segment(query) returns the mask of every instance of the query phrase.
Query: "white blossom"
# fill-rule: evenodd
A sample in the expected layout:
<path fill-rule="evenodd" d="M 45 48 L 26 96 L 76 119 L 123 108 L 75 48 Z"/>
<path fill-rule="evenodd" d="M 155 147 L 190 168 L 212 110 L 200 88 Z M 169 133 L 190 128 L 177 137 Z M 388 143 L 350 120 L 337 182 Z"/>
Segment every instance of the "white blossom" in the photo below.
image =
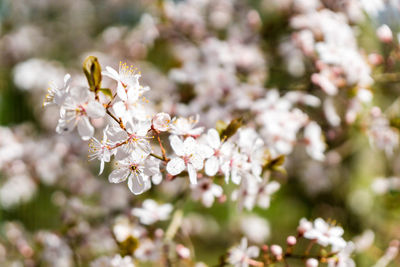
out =
<path fill-rule="evenodd" d="M 173 157 L 168 163 L 166 168 L 168 173 L 172 175 L 177 175 L 186 169 L 188 173 L 191 184 L 197 184 L 197 170 L 201 170 L 203 167 L 203 162 L 207 155 L 203 149 L 199 149 L 199 145 L 194 138 L 190 137 L 186 138 L 183 142 L 178 136 L 174 135 L 170 137 L 170 142 L 171 146 L 175 153 L 179 157 Z"/>
<path fill-rule="evenodd" d="M 156 223 L 154 222 L 166 220 L 168 219 L 170 214 L 173 209 L 173 207 L 170 203 L 164 204 L 159 204 L 155 201 L 151 199 L 146 199 L 143 203 L 141 208 L 134 208 L 132 211 L 132 215 L 133 215 L 139 218 L 141 223 L 146 225 L 150 225 Z"/>
<path fill-rule="evenodd" d="M 94 95 L 89 89 L 80 87 L 72 87 L 70 90 L 68 95 L 60 109 L 60 119 L 59 119 L 56 131 L 59 133 L 72 131 L 76 125 L 79 133 L 83 140 L 87 140 L 94 135 L 94 129 L 89 120 L 89 118 L 100 118 L 105 116 L 105 110 L 102 104 L 95 100 Z"/>
<path fill-rule="evenodd" d="M 242 238 L 240 245 L 232 248 L 229 251 L 228 262 L 234 266 L 237 267 L 248 267 L 249 265 L 249 259 L 258 257 L 259 253 L 259 248 L 255 246 L 252 246 L 248 247 L 248 243 L 246 238 Z"/>
<path fill-rule="evenodd" d="M 128 186 L 133 194 L 137 195 L 142 193 L 150 187 L 150 177 L 159 173 L 159 165 L 157 161 L 147 159 L 145 155 L 138 153 L 133 153 L 127 157 L 122 160 L 117 162 L 117 168 L 110 173 L 109 178 L 109 182 L 114 183 L 119 183 L 128 180 Z"/>
<path fill-rule="evenodd" d="M 222 187 L 213 183 L 211 179 L 204 178 L 200 180 L 198 184 L 194 185 L 191 186 L 192 190 L 192 195 L 193 199 L 197 200 L 201 200 L 204 206 L 209 207 L 213 205 L 215 198 L 218 198 L 222 196 L 223 192 L 223 191 Z"/>

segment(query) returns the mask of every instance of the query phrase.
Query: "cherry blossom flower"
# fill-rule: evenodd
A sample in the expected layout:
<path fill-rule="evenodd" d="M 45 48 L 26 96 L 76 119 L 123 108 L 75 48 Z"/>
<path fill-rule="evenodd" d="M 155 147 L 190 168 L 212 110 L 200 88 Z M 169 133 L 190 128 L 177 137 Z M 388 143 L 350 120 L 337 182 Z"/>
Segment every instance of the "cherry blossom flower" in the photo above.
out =
<path fill-rule="evenodd" d="M 87 140 L 94 135 L 94 129 L 89 120 L 89 118 L 100 118 L 105 116 L 105 110 L 102 104 L 98 102 L 94 99 L 94 94 L 86 88 L 74 87 L 69 90 L 70 93 L 61 107 L 60 112 L 60 118 L 56 129 L 57 133 L 68 132 L 73 130 L 77 126 L 79 133 L 83 140 Z"/>
<path fill-rule="evenodd" d="M 305 231 L 303 236 L 308 239 L 314 240 L 322 246 L 326 246 L 331 245 L 332 247 L 332 251 L 335 252 L 341 251 L 342 249 L 346 247 L 346 241 L 341 237 L 344 232 L 342 228 L 337 226 L 332 226 L 324 221 L 323 219 L 317 218 L 314 222 L 312 228 Z"/>
<path fill-rule="evenodd" d="M 162 132 L 168 131 L 171 120 L 171 118 L 169 114 L 165 113 L 162 112 L 155 115 L 152 120 L 152 128 L 156 130 Z"/>
<path fill-rule="evenodd" d="M 53 84 L 48 88 L 48 92 L 45 97 L 43 104 L 43 106 L 51 105 L 52 104 L 56 104 L 60 106 L 64 103 L 65 100 L 68 95 L 70 86 L 71 76 L 70 74 L 66 74 L 64 77 L 64 83 L 62 87 L 60 88 Z"/>
<path fill-rule="evenodd" d="M 255 246 L 252 246 L 248 247 L 248 243 L 246 238 L 242 238 L 240 245 L 235 247 L 231 248 L 229 252 L 228 261 L 231 264 L 236 267 L 248 267 L 249 265 L 249 260 L 250 262 L 252 258 L 254 258 L 258 257 L 259 253 L 259 248 Z"/>
<path fill-rule="evenodd" d="M 194 200 L 201 200 L 204 206 L 209 207 L 213 206 L 214 200 L 214 199 L 222 196 L 223 192 L 223 191 L 222 187 L 213 183 L 211 179 L 209 179 L 203 178 L 205 179 L 201 179 L 199 183 L 191 186 L 192 188 L 192 196 Z"/>
<path fill-rule="evenodd" d="M 389 43 L 393 41 L 393 34 L 391 30 L 388 25 L 384 24 L 383 24 L 376 30 L 377 38 L 378 36 L 379 40 L 385 43 Z"/>
<path fill-rule="evenodd" d="M 120 62 L 119 66 L 119 70 L 118 72 L 114 69 L 108 66 L 106 67 L 106 71 L 103 71 L 102 74 L 118 82 L 117 91 L 118 96 L 121 100 L 126 101 L 129 99 L 130 102 L 136 102 L 143 93 L 149 90 L 148 86 L 144 88 L 140 86 L 139 81 L 141 74 L 135 72 L 138 70 L 132 67 L 134 66 L 129 66 L 125 63 Z"/>
<path fill-rule="evenodd" d="M 135 267 L 135 265 L 131 256 L 126 256 L 122 257 L 122 256 L 118 254 L 113 257 L 111 258 L 112 257 L 103 256 L 95 260 L 96 261 L 91 262 L 90 267 Z"/>
<path fill-rule="evenodd" d="M 148 238 L 144 238 L 146 239 L 141 239 L 140 242 L 139 247 L 134 251 L 135 258 L 139 259 L 141 261 L 147 261 L 156 262 L 161 257 L 162 253 L 162 247 L 163 243 L 158 240 L 154 241 Z"/>
<path fill-rule="evenodd" d="M 133 152 L 138 153 L 144 152 L 147 156 L 151 151 L 151 147 L 148 139 L 151 138 L 147 136 L 148 131 L 150 130 L 151 124 L 150 120 L 142 120 L 132 119 L 131 122 L 126 123 L 126 130 L 122 129 L 118 126 L 114 126 L 109 128 L 108 134 L 110 141 L 115 144 L 122 144 L 117 149 L 116 159 L 119 160 L 124 158 L 128 156 Z"/>
<path fill-rule="evenodd" d="M 219 170 L 220 169 L 220 165 L 226 160 L 228 160 L 228 158 L 233 148 L 231 143 L 226 142 L 222 143 L 221 142 L 218 132 L 214 129 L 209 129 L 206 136 L 207 142 L 208 144 L 213 150 L 214 151 L 212 156 L 206 160 L 205 165 L 205 173 L 210 176 L 214 176 Z"/>
<path fill-rule="evenodd" d="M 340 251 L 336 256 L 327 260 L 328 266 L 329 267 L 356 267 L 355 263 L 351 257 L 352 254 L 355 249 L 355 246 L 353 242 L 348 242 L 345 248 Z"/>
<path fill-rule="evenodd" d="M 313 258 L 309 258 L 308 260 L 307 258 L 305 265 L 306 263 L 306 267 L 318 267 L 319 263 L 319 261 L 317 259 Z"/>
<path fill-rule="evenodd" d="M 146 160 L 146 156 L 140 153 L 131 153 L 130 155 L 122 160 L 117 162 L 117 169 L 111 172 L 109 176 L 109 182 L 114 183 L 119 183 L 128 180 L 128 186 L 133 194 L 137 195 L 142 193 L 149 188 L 150 184 L 150 177 L 159 173 L 159 166 L 157 161 L 151 160 Z"/>
<path fill-rule="evenodd" d="M 132 215 L 138 217 L 141 223 L 146 225 L 150 225 L 156 223 L 154 222 L 166 220 L 169 218 L 170 214 L 173 209 L 173 207 L 170 203 L 164 204 L 160 204 L 160 205 L 155 201 L 151 199 L 146 199 L 143 203 L 141 208 L 134 208 L 132 211 Z"/>
<path fill-rule="evenodd" d="M 109 162 L 112 154 L 112 152 L 110 151 L 107 137 L 108 125 L 107 126 L 103 131 L 103 139 L 100 141 L 93 137 L 91 139 L 89 145 L 89 156 L 90 160 L 96 159 L 100 160 L 100 168 L 99 175 L 103 172 L 104 168 L 104 164 L 105 162 Z"/>
<path fill-rule="evenodd" d="M 186 118 L 182 117 L 178 118 L 174 117 L 170 126 L 170 132 L 173 134 L 177 135 L 190 136 L 194 136 L 194 137 L 198 136 L 203 132 L 204 128 L 205 127 L 200 127 L 194 128 L 198 122 L 199 120 L 199 115 L 194 116 L 196 117 L 190 117 Z"/>
<path fill-rule="evenodd" d="M 186 169 L 187 169 L 189 175 L 190 183 L 193 184 L 197 184 L 197 170 L 201 170 L 203 167 L 203 162 L 207 155 L 207 154 L 211 154 L 210 151 L 206 152 L 205 149 L 199 149 L 199 145 L 194 138 L 190 137 L 186 138 L 183 142 L 178 136 L 174 135 L 170 137 L 170 143 L 172 148 L 178 157 L 172 158 L 168 163 L 166 168 L 168 173 L 172 175 L 177 175 Z"/>
<path fill-rule="evenodd" d="M 234 150 L 231 157 L 221 165 L 221 169 L 225 176 L 225 182 L 228 183 L 230 179 L 234 184 L 240 184 L 242 177 L 242 172 L 248 165 L 247 159 L 248 159 L 245 155 L 240 153 L 236 150 Z"/>
<path fill-rule="evenodd" d="M 319 125 L 315 122 L 311 122 L 307 124 L 307 125 L 304 132 L 304 136 L 306 141 L 306 150 L 307 152 L 313 159 L 321 161 L 325 158 L 324 151 L 326 146 L 324 142 L 322 140 L 322 131 Z"/>
<path fill-rule="evenodd" d="M 257 205 L 266 210 L 270 205 L 271 195 L 280 189 L 280 185 L 277 181 L 268 181 L 268 179 L 265 179 L 261 182 L 251 177 L 247 177 L 247 178 L 243 180 L 241 184 L 239 189 L 233 192 L 232 197 L 234 200 L 238 200 L 239 204 L 239 209 L 244 207 L 248 210 L 252 210 L 256 204 Z"/>

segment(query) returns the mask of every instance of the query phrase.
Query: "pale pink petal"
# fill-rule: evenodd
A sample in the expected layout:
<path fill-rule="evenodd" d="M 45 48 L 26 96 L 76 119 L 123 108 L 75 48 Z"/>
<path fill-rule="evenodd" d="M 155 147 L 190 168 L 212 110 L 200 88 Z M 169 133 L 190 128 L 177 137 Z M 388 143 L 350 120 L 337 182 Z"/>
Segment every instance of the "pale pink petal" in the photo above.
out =
<path fill-rule="evenodd" d="M 137 175 L 132 174 L 132 175 L 129 176 L 128 181 L 128 186 L 131 192 L 136 195 L 140 194 L 144 192 L 146 188 L 146 183 L 145 181 L 147 177 L 146 178 L 143 174 Z"/>
<path fill-rule="evenodd" d="M 112 171 L 109 176 L 108 178 L 110 183 L 119 183 L 123 181 L 127 178 L 129 174 L 129 170 L 125 169 L 117 169 L 113 171 Z"/>
<path fill-rule="evenodd" d="M 213 176 L 218 172 L 219 168 L 219 162 L 217 157 L 213 156 L 206 161 L 205 166 L 205 171 L 208 176 Z"/>
<path fill-rule="evenodd" d="M 214 129 L 209 129 L 207 133 L 207 140 L 209 145 L 214 149 L 215 149 L 219 148 L 220 144 L 220 138 L 218 132 Z"/>
<path fill-rule="evenodd" d="M 187 163 L 187 167 L 189 176 L 190 183 L 195 185 L 196 183 L 197 185 L 197 174 L 196 170 L 193 165 L 189 163 L 188 165 Z"/>
<path fill-rule="evenodd" d="M 172 175 L 176 175 L 182 172 L 185 168 L 185 163 L 182 158 L 176 157 L 172 159 L 168 162 L 168 163 L 166 167 L 167 172 Z"/>
<path fill-rule="evenodd" d="M 86 108 L 87 115 L 92 118 L 100 118 L 105 116 L 106 112 L 104 106 L 100 103 L 96 101 L 92 101 L 90 102 L 89 102 Z"/>
<path fill-rule="evenodd" d="M 83 140 L 87 140 L 91 138 L 89 137 L 92 137 L 94 133 L 94 129 L 92 125 L 90 123 L 88 117 L 84 116 L 80 118 L 77 124 L 78 131 Z"/>
<path fill-rule="evenodd" d="M 127 112 L 125 104 L 121 101 L 119 101 L 113 104 L 113 110 L 115 114 L 117 117 L 121 117 L 122 118 L 126 116 Z"/>
<path fill-rule="evenodd" d="M 185 155 L 184 150 L 184 144 L 180 138 L 178 136 L 174 135 L 170 137 L 170 142 L 171 146 L 174 151 L 178 156 L 182 156 Z"/>

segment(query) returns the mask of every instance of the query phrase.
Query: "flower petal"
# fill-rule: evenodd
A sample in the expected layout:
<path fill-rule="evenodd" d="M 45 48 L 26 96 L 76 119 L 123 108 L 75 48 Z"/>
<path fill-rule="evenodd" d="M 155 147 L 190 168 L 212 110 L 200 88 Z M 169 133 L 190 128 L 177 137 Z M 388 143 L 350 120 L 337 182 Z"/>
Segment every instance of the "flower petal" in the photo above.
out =
<path fill-rule="evenodd" d="M 94 118 L 100 118 L 105 116 L 105 109 L 102 104 L 96 101 L 92 101 L 90 102 L 89 102 L 86 108 L 86 112 L 89 117 Z"/>
<path fill-rule="evenodd" d="M 207 141 L 210 146 L 215 149 L 219 148 L 220 144 L 220 138 L 218 132 L 214 129 L 209 129 L 207 133 Z"/>
<path fill-rule="evenodd" d="M 123 181 L 127 178 L 129 174 L 129 170 L 125 169 L 116 169 L 111 172 L 108 178 L 110 183 L 119 183 Z"/>
<path fill-rule="evenodd" d="M 196 170 L 193 165 L 189 163 L 188 165 L 187 163 L 187 167 L 189 176 L 190 183 L 195 185 L 196 183 L 197 185 L 197 174 Z"/>
<path fill-rule="evenodd" d="M 206 161 L 205 166 L 205 173 L 209 176 L 213 176 L 218 172 L 219 166 L 219 162 L 217 157 L 213 156 Z"/>
<path fill-rule="evenodd" d="M 178 158 L 180 157 L 176 157 L 172 159 L 171 159 L 168 163 L 166 167 L 167 172 L 172 175 L 176 175 L 182 172 L 185 168 L 185 164 L 183 160 L 184 159 Z"/>
<path fill-rule="evenodd" d="M 171 146 L 175 153 L 179 156 L 183 156 L 184 154 L 184 144 L 180 138 L 178 136 L 174 135 L 170 137 L 170 142 Z"/>
<path fill-rule="evenodd" d="M 78 131 L 80 135 L 83 140 L 87 140 L 91 138 L 89 137 L 92 137 L 94 133 L 94 129 L 92 125 L 90 123 L 88 117 L 84 116 L 78 120 L 77 126 L 78 130 Z"/>
<path fill-rule="evenodd" d="M 143 193 L 147 188 L 146 184 L 146 180 L 148 180 L 148 177 L 143 175 L 144 174 L 137 175 L 133 175 L 133 174 L 129 176 L 128 181 L 128 186 L 131 192 L 136 195 Z"/>

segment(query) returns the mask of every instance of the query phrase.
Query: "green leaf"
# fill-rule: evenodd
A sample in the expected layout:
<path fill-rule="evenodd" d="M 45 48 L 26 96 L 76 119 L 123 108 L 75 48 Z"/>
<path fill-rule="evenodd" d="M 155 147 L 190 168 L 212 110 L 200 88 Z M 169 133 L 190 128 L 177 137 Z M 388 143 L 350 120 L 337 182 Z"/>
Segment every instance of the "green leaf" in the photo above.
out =
<path fill-rule="evenodd" d="M 232 120 L 226 128 L 222 131 L 220 135 L 221 139 L 226 140 L 228 139 L 236 133 L 238 129 L 242 126 L 242 118 L 240 117 Z"/>
<path fill-rule="evenodd" d="M 108 88 L 101 88 L 100 91 L 101 92 L 106 96 L 110 97 L 112 100 L 113 98 L 112 90 Z"/>
<path fill-rule="evenodd" d="M 91 56 L 89 56 L 84 60 L 83 65 L 83 70 L 88 81 L 89 86 L 91 91 L 95 91 L 96 92 L 100 89 L 101 85 L 102 76 L 101 75 L 101 68 L 99 63 L 97 57 Z"/>
<path fill-rule="evenodd" d="M 127 239 L 121 242 L 118 242 L 119 250 L 120 254 L 123 256 L 132 255 L 139 246 L 139 240 L 136 238 L 132 236 L 129 236 Z"/>
<path fill-rule="evenodd" d="M 263 167 L 263 172 L 268 170 L 271 171 L 279 172 L 285 174 L 286 174 L 286 170 L 284 169 L 282 165 L 283 165 L 285 160 L 285 156 L 283 155 L 281 155 L 273 159 L 269 158 L 266 162 Z"/>

